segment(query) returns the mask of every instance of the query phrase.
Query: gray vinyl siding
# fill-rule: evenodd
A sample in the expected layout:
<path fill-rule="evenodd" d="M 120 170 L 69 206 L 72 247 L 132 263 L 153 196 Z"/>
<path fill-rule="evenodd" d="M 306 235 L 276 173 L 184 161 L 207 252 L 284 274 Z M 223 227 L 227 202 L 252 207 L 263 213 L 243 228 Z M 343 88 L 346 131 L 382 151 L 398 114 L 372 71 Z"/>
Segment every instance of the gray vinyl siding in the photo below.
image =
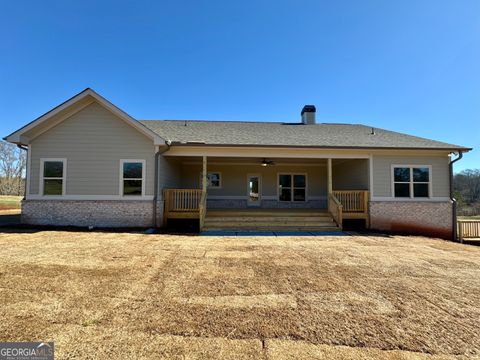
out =
<path fill-rule="evenodd" d="M 93 103 L 59 124 L 40 135 L 32 141 L 30 185 L 30 194 L 39 194 L 40 158 L 67 158 L 66 195 L 119 195 L 120 159 L 144 159 L 146 163 L 146 174 L 145 195 L 153 195 L 154 181 L 154 155 L 155 151 L 153 141 L 97 103 Z"/>
<path fill-rule="evenodd" d="M 181 188 L 181 165 L 177 159 L 167 157 L 160 155 L 158 160 L 159 162 L 158 168 L 159 174 L 158 178 L 159 194 L 162 195 L 161 190 L 169 188 Z"/>
<path fill-rule="evenodd" d="M 392 186 L 391 165 L 432 165 L 431 181 L 432 185 L 432 197 L 449 197 L 449 156 L 444 156 L 373 156 L 373 196 L 378 197 L 392 197 Z"/>
<path fill-rule="evenodd" d="M 307 186 L 308 190 L 307 197 L 315 197 L 326 196 L 327 192 L 327 175 L 325 166 L 291 166 L 285 165 L 264 167 L 256 165 L 219 165 L 211 164 L 207 166 L 208 172 L 220 172 L 222 177 L 222 189 L 208 189 L 208 194 L 212 196 L 247 196 L 247 174 L 257 174 L 261 175 L 262 181 L 262 196 L 277 197 L 277 173 L 283 173 L 287 174 L 291 173 L 307 174 Z M 182 187 L 187 188 L 201 188 L 200 183 L 201 165 L 193 164 L 184 164 L 182 167 Z"/>
<path fill-rule="evenodd" d="M 369 184 L 368 185 L 369 180 L 368 159 L 353 159 L 345 160 L 342 159 L 338 160 L 333 160 L 332 165 L 332 178 L 333 190 L 368 190 Z"/>
<path fill-rule="evenodd" d="M 57 113 L 53 115 L 46 120 L 38 124 L 34 127 L 23 134 L 26 137 L 32 139 L 39 134 L 47 130 L 52 124 L 56 123 L 63 118 L 66 118 L 78 112 L 82 109 L 90 105 L 95 102 L 92 97 L 88 96 L 72 104 L 68 107 Z"/>

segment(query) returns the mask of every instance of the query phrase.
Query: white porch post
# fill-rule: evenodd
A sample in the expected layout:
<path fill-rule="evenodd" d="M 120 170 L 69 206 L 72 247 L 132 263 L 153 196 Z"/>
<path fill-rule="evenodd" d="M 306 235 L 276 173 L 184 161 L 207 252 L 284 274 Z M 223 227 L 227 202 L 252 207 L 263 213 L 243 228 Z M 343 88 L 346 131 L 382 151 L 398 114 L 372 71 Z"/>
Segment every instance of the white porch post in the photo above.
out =
<path fill-rule="evenodd" d="M 329 158 L 327 160 L 327 183 L 328 195 L 329 195 L 333 192 L 332 173 L 332 160 L 333 159 Z"/>
<path fill-rule="evenodd" d="M 202 192 L 205 193 L 206 193 L 207 187 L 207 158 L 208 157 L 204 156 L 202 158 Z"/>

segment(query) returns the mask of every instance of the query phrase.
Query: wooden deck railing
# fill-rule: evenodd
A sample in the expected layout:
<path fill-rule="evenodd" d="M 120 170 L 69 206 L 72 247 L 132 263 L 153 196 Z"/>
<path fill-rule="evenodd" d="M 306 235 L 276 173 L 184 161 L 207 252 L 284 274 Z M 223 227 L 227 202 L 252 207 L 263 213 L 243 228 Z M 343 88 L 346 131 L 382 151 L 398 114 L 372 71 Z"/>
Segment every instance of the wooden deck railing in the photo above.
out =
<path fill-rule="evenodd" d="M 368 211 L 368 191 L 360 190 L 343 190 L 339 191 L 337 190 L 332 192 L 343 206 L 343 211 L 350 213 L 363 213 Z"/>
<path fill-rule="evenodd" d="M 178 219 L 199 219 L 200 223 L 200 231 L 203 227 L 206 211 L 206 192 L 203 192 L 202 189 L 163 189 L 164 199 L 164 225 L 166 225 L 169 219 L 175 218 Z"/>
<path fill-rule="evenodd" d="M 458 227 L 457 225 L 458 231 L 458 238 L 461 243 L 465 240 L 480 240 L 480 220 L 474 220 L 460 219 L 457 221 Z"/>
<path fill-rule="evenodd" d="M 339 227 L 342 228 L 343 218 L 343 206 L 333 193 L 330 193 L 328 197 L 328 210 Z"/>
<path fill-rule="evenodd" d="M 199 218 L 200 231 L 204 224 L 206 213 L 206 202 L 207 194 L 201 189 L 166 189 L 163 191 L 165 204 L 164 213 L 165 225 L 168 218 Z M 368 191 L 359 190 L 345 191 L 334 191 L 328 195 L 328 210 L 339 227 L 342 227 L 343 219 L 368 219 Z"/>
<path fill-rule="evenodd" d="M 335 190 L 328 196 L 328 210 L 337 224 L 341 227 L 344 219 L 360 219 L 364 220 L 367 227 L 369 226 L 368 204 L 369 196 L 369 192 L 365 190 Z"/>
<path fill-rule="evenodd" d="M 199 210 L 199 206 L 202 190 L 198 189 L 164 189 L 164 195 L 167 212 L 190 212 Z"/>

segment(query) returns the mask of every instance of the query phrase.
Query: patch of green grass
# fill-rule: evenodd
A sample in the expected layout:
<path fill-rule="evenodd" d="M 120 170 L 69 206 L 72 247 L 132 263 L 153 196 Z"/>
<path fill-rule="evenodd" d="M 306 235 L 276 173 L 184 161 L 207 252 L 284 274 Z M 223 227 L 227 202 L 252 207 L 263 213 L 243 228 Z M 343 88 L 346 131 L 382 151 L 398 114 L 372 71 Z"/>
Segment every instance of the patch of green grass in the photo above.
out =
<path fill-rule="evenodd" d="M 98 324 L 101 322 L 97 319 L 88 319 L 90 320 L 86 320 L 82 322 L 82 326 L 85 327 L 93 326 Z"/>

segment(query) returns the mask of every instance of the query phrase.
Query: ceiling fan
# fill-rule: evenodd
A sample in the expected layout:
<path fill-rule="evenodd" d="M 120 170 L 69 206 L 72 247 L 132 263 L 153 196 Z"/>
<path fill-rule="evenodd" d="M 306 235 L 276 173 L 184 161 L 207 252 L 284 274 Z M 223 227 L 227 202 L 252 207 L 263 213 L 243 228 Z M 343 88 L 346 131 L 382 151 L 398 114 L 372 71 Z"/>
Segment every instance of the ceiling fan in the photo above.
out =
<path fill-rule="evenodd" d="M 261 166 L 265 166 L 263 167 L 275 165 L 275 162 L 271 160 L 268 160 L 264 158 L 262 162 L 261 161 Z"/>

